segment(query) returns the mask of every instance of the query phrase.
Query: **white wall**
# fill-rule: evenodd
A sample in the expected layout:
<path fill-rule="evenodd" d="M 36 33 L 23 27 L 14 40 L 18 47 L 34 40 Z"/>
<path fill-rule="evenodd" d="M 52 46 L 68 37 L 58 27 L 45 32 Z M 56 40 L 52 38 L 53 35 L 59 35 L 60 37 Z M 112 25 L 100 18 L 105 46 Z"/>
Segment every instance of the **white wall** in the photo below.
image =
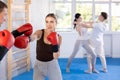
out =
<path fill-rule="evenodd" d="M 73 32 L 67 32 L 65 33 L 59 33 L 61 34 L 63 39 L 61 49 L 61 56 L 59 57 L 64 58 L 68 58 L 71 54 L 73 50 L 75 42 L 76 41 L 78 37 L 77 38 L 77 33 Z M 112 39 L 111 35 L 113 34 L 110 33 L 106 33 L 104 36 L 104 41 L 105 45 L 104 46 L 105 50 L 105 54 L 107 57 L 111 57 L 112 55 L 112 46 L 111 48 L 112 43 Z M 81 58 L 85 57 L 86 52 L 85 52 L 83 48 L 80 48 L 80 49 L 77 55 L 76 54 L 77 59 L 78 57 Z"/>
<path fill-rule="evenodd" d="M 38 30 L 39 29 L 44 28 L 45 24 L 44 25 L 45 20 L 45 16 L 49 13 L 49 0 L 31 0 L 30 9 L 30 21 L 34 27 L 34 31 Z"/>
<path fill-rule="evenodd" d="M 115 32 L 113 33 L 112 34 L 112 48 L 111 46 L 112 50 L 111 48 L 112 52 L 111 51 L 112 55 L 110 55 L 114 58 L 120 58 L 120 32 Z"/>
<path fill-rule="evenodd" d="M 120 58 L 120 32 L 106 32 L 104 35 L 104 45 L 105 53 L 106 57 L 119 58 Z M 64 58 L 68 58 L 72 52 L 72 51 L 74 47 L 75 41 L 77 38 L 77 33 L 73 32 L 68 32 L 64 33 L 64 32 L 59 34 L 63 35 L 62 36 L 63 40 L 61 48 L 61 56 L 59 57 Z M 80 49 L 77 55 L 75 56 L 78 57 L 82 57 L 80 58 L 84 57 L 85 51 L 84 53 L 83 49 Z"/>

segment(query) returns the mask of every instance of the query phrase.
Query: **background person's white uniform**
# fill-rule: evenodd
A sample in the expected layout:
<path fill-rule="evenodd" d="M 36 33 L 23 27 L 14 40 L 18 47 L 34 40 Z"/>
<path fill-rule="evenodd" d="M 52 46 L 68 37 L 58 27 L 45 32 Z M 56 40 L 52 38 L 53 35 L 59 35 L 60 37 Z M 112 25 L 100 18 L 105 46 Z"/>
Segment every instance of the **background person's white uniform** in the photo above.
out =
<path fill-rule="evenodd" d="M 72 61 L 72 60 L 78 52 L 80 48 L 81 47 L 82 47 L 84 41 L 88 39 L 87 30 L 88 29 L 83 27 L 79 28 L 81 27 L 76 25 L 76 30 L 78 33 L 78 38 L 75 43 L 73 51 L 68 60 L 67 67 L 66 68 L 66 72 L 70 72 L 69 67 L 70 69 L 70 65 Z"/>
<path fill-rule="evenodd" d="M 95 53 L 99 56 L 103 67 L 103 70 L 105 73 L 107 69 L 106 64 L 105 56 L 104 52 L 104 48 L 103 35 L 107 28 L 108 27 L 104 24 L 106 23 L 100 22 L 96 23 L 93 24 L 93 29 L 89 40 L 91 45 L 94 49 Z M 88 63 L 90 67 L 91 64 L 89 63 L 90 61 L 89 62 L 90 58 L 89 60 L 90 56 L 88 54 Z"/>

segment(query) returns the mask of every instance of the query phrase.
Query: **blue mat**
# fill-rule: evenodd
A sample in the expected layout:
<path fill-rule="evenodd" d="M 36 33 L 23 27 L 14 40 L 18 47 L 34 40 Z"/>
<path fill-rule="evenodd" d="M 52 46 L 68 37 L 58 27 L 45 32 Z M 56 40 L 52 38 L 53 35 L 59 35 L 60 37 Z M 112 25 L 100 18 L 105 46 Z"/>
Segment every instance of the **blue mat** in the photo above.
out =
<path fill-rule="evenodd" d="M 92 73 L 94 74 L 85 74 L 84 71 L 85 70 L 87 69 L 87 62 L 86 58 L 82 58 L 82 59 L 77 58 L 73 59 L 70 69 L 71 71 L 70 73 L 66 73 L 65 70 L 67 62 L 68 59 L 64 59 L 63 58 L 59 59 L 59 61 L 60 67 L 62 71 L 63 80 L 120 80 L 119 77 L 120 79 L 120 58 L 107 58 L 107 62 L 108 72 L 106 73 L 101 72 L 98 74 Z M 26 72 L 20 75 L 13 78 L 12 80 L 27 80 L 25 79 L 29 80 L 33 80 L 33 69 L 31 69 L 30 72 Z M 97 62 L 96 67 L 98 71 L 99 69 L 99 72 L 102 68 L 102 66 L 99 59 L 97 59 Z"/>

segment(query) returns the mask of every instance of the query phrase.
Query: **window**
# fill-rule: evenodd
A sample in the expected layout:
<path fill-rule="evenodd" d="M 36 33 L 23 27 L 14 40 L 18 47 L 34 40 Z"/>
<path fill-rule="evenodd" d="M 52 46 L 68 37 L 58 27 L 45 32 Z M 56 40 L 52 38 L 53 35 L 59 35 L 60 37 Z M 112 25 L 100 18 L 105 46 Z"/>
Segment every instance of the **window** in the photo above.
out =
<path fill-rule="evenodd" d="M 111 0 L 114 1 L 118 2 L 119 1 L 120 3 L 120 0 Z"/>
<path fill-rule="evenodd" d="M 73 0 L 51 0 L 57 2 L 57 1 L 60 2 L 64 2 L 71 1 Z"/>
<path fill-rule="evenodd" d="M 83 20 L 84 21 L 91 21 L 92 19 L 92 4 L 88 3 L 77 3 L 76 7 L 76 11 L 77 13 L 81 13 Z"/>
<path fill-rule="evenodd" d="M 78 1 L 93 1 L 91 0 L 75 0 Z"/>
<path fill-rule="evenodd" d="M 98 17 L 100 15 L 101 12 L 106 12 L 109 15 L 108 13 L 109 13 L 109 4 L 95 4 L 95 21 L 97 21 Z M 108 22 L 109 22 L 109 19 L 107 19 L 107 21 L 105 22 L 109 30 L 110 27 L 109 27 L 109 23 Z M 108 18 L 109 18 L 109 17 Z"/>
<path fill-rule="evenodd" d="M 120 3 L 112 3 L 112 30 L 115 31 L 120 31 L 120 9 L 119 11 L 120 7 Z"/>
<path fill-rule="evenodd" d="M 96 21 L 100 12 L 106 12 L 108 14 L 108 18 L 106 22 L 106 23 L 109 27 L 109 30 L 114 31 L 120 31 L 120 9 L 119 11 L 120 7 L 120 0 L 54 0 L 54 2 L 55 6 L 54 6 L 56 14 L 57 14 L 58 18 L 58 22 L 59 22 L 58 24 L 57 31 L 72 31 L 72 25 L 71 25 L 74 18 L 75 13 L 81 13 L 82 15 L 83 21 Z"/>
<path fill-rule="evenodd" d="M 110 0 L 94 0 L 96 1 L 103 2 L 108 1 Z"/>
<path fill-rule="evenodd" d="M 99 15 L 101 13 L 99 12 L 104 12 L 109 13 L 109 5 L 107 4 L 95 4 L 95 15 Z"/>
<path fill-rule="evenodd" d="M 60 31 L 71 31 L 71 13 L 72 15 L 71 10 L 71 3 L 56 3 L 55 6 L 55 12 L 57 16 L 58 20 L 57 29 L 55 30 Z"/>
<path fill-rule="evenodd" d="M 65 1 L 63 0 L 52 0 L 55 1 Z"/>

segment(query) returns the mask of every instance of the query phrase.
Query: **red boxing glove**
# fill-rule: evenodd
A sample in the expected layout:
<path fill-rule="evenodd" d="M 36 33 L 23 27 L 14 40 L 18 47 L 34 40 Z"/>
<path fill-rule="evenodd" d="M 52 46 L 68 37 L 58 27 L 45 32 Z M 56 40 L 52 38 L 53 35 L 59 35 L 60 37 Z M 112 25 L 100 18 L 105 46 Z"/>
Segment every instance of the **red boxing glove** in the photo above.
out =
<path fill-rule="evenodd" d="M 32 25 L 29 23 L 27 23 L 21 26 L 16 30 L 12 31 L 12 33 L 16 39 L 17 36 L 21 36 L 23 34 L 27 36 L 30 36 L 32 34 L 33 30 Z"/>
<path fill-rule="evenodd" d="M 13 35 L 7 30 L 2 30 L 4 31 L 0 31 L 0 61 L 1 61 L 10 48 L 13 46 L 15 40 Z"/>
<path fill-rule="evenodd" d="M 58 43 L 58 39 L 57 41 L 58 37 L 58 36 L 56 32 L 51 32 L 47 37 L 48 41 L 50 41 L 52 43 L 53 47 L 53 52 L 58 52 L 58 47 L 59 49 Z"/>
<path fill-rule="evenodd" d="M 29 41 L 29 37 L 27 36 L 19 36 L 17 37 L 16 37 L 15 41 L 14 46 L 21 49 L 27 48 Z"/>

